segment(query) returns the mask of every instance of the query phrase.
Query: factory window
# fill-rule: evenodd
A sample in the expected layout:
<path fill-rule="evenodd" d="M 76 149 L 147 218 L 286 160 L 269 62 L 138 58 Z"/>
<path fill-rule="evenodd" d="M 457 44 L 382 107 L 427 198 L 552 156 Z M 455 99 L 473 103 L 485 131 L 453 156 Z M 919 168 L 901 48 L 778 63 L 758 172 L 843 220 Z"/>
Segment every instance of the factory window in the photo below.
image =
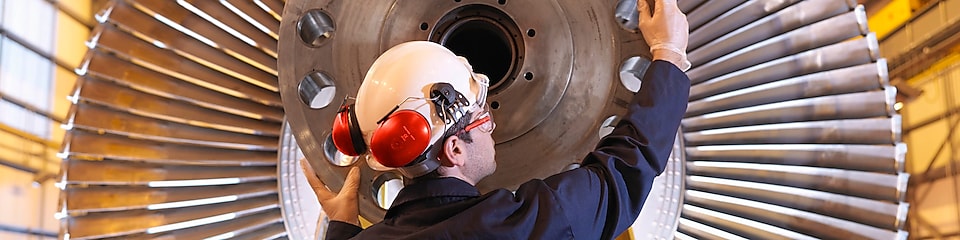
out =
<path fill-rule="evenodd" d="M 41 113 L 49 113 L 51 108 L 53 75 L 55 66 L 53 58 L 55 23 L 57 10 L 48 2 L 41 0 L 7 0 L 2 2 L 2 16 L 0 26 L 0 78 L 0 123 L 31 135 L 46 139 L 50 138 L 51 119 Z"/>

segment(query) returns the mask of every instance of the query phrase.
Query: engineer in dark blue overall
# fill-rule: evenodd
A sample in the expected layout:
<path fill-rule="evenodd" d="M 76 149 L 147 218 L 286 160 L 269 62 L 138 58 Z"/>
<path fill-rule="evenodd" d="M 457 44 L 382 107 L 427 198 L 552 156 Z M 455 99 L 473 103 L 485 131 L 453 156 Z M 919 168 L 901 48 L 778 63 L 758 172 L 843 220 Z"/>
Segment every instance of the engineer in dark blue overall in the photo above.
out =
<path fill-rule="evenodd" d="M 344 116 L 344 121 L 351 121 L 348 117 L 355 117 L 358 133 L 362 133 L 364 142 L 354 139 L 352 144 L 367 144 L 379 162 L 386 166 L 402 168 L 419 162 L 402 161 L 398 164 L 394 158 L 408 153 L 388 152 L 410 139 L 429 138 L 418 145 L 431 144 L 423 153 L 417 152 L 418 161 L 427 162 L 415 168 L 400 169 L 406 177 L 415 176 L 414 180 L 401 190 L 381 222 L 364 229 L 359 228 L 357 196 L 359 176 L 357 168 L 351 170 L 340 193 L 328 191 L 307 165 L 304 170 L 330 220 L 326 235 L 330 239 L 612 239 L 632 225 L 639 214 L 655 177 L 662 173 L 671 151 L 682 116 L 686 109 L 690 82 L 683 71 L 690 67 L 685 55 L 689 27 L 685 15 L 678 9 L 676 0 L 655 0 L 656 6 L 649 6 L 640 0 L 638 4 L 640 19 L 639 27 L 651 49 L 653 61 L 643 77 L 642 86 L 628 107 L 628 112 L 611 133 L 600 140 L 595 150 L 584 157 L 580 168 L 560 173 L 542 180 L 531 180 L 521 185 L 514 194 L 502 188 L 482 195 L 474 185 L 496 169 L 494 142 L 491 135 L 496 125 L 485 105 L 487 79 L 482 75 L 474 74 L 466 61 L 458 58 L 441 46 L 424 42 L 401 44 L 384 53 L 370 69 L 356 100 L 356 111 Z M 414 121 L 418 113 L 423 119 L 419 124 L 430 131 L 425 135 L 385 127 L 391 121 Z M 422 96 L 418 83 L 427 86 L 445 86 L 459 93 L 446 98 L 439 95 Z M 397 141 L 378 144 L 378 137 L 398 133 Z M 395 87 L 417 85 L 413 92 L 395 92 Z M 457 123 L 444 125 L 443 120 L 451 120 Z M 449 106 L 436 99 L 448 99 Z M 447 70 L 418 71 L 426 68 Z M 414 117 L 403 117 L 403 111 Z M 337 143 L 341 150 L 344 139 Z M 416 104 L 417 101 L 437 104 Z"/>

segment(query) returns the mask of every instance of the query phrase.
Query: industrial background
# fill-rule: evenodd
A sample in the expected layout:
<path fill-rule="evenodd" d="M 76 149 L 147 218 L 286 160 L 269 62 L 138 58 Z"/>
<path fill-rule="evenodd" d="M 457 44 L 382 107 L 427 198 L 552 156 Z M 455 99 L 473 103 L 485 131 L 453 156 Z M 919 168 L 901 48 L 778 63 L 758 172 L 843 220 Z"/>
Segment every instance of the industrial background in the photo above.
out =
<path fill-rule="evenodd" d="M 0 0 L 0 239 L 109 238 L 228 238 L 269 239 L 296 238 L 285 229 L 279 201 L 278 151 L 282 152 L 284 102 L 280 103 L 277 62 L 285 2 L 281 0 L 159 1 L 135 0 L 116 1 Z M 854 31 L 851 36 L 819 32 L 794 32 L 782 34 L 830 35 L 847 41 L 810 43 L 820 48 L 868 45 L 875 36 L 880 57 L 866 57 L 865 66 L 886 66 L 889 75 L 879 77 L 897 89 L 892 113 L 857 113 L 849 119 L 876 117 L 902 120 L 890 139 L 851 141 L 859 146 L 838 145 L 838 152 L 870 155 L 859 145 L 882 145 L 894 155 L 903 153 L 903 142 L 908 148 L 904 156 L 880 156 L 870 159 L 892 159 L 896 166 L 866 166 L 843 154 L 850 163 L 792 163 L 784 157 L 776 164 L 835 169 L 835 175 L 854 180 L 815 180 L 816 174 L 795 175 L 808 168 L 765 169 L 743 164 L 747 175 L 719 170 L 725 165 L 687 164 L 687 188 L 677 238 L 696 237 L 792 238 L 789 236 L 886 238 L 907 236 L 911 239 L 960 239 L 960 152 L 960 137 L 955 136 L 960 118 L 960 38 L 960 0 L 858 0 L 863 9 L 849 8 L 818 20 L 797 24 L 796 29 L 819 30 L 841 25 L 843 12 L 865 11 L 872 34 Z M 694 38 L 706 34 L 702 27 L 691 34 L 691 55 L 696 67 L 690 73 L 695 82 L 710 84 L 713 78 L 734 78 L 732 71 L 759 64 L 712 64 L 709 60 L 766 57 L 734 52 L 707 52 L 716 44 Z M 680 1 L 695 27 L 718 23 L 740 7 L 775 2 L 833 3 L 842 1 Z M 711 111 L 704 101 L 690 103 L 693 110 L 684 121 L 688 145 L 708 145 L 713 140 L 700 130 L 742 125 L 743 120 L 697 118 Z M 880 86 L 864 90 L 850 90 L 834 100 L 825 94 L 802 97 L 820 101 L 852 101 L 848 104 L 874 104 L 856 99 L 871 94 L 893 93 Z M 746 190 L 744 181 L 817 190 L 791 194 Z M 815 228 L 835 220 L 854 225 L 849 236 L 817 232 Z M 308 14 L 321 29 L 303 40 L 329 38 L 329 13 Z M 790 216 L 733 206 L 741 199 L 761 202 Z M 876 216 L 838 209 L 846 205 L 873 204 L 881 209 Z M 856 179 L 894 179 L 894 183 L 864 190 Z M 694 98 L 709 99 L 726 91 L 721 87 L 694 92 Z M 687 148 L 688 161 L 703 160 L 708 148 Z M 520 31 L 529 38 L 549 36 L 550 31 Z M 809 47 L 788 53 L 797 56 L 817 50 Z M 744 107 L 727 101 L 724 110 Z M 642 229 L 633 229 L 639 233 L 624 237 L 644 238 Z M 528 72 L 525 80 L 547 76 Z M 795 120 L 836 120 L 817 116 Z M 784 4 L 779 12 L 796 10 Z M 751 119 L 756 124 L 776 122 Z M 844 66 L 850 72 L 863 69 Z"/>

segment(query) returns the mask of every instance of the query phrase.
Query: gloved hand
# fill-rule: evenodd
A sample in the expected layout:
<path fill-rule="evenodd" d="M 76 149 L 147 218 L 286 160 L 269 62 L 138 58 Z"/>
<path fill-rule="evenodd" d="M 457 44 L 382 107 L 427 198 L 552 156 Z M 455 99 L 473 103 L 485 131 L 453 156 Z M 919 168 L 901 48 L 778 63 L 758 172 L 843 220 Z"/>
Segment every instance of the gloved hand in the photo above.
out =
<path fill-rule="evenodd" d="M 314 191 L 324 211 L 328 216 L 331 221 L 340 221 L 359 226 L 358 196 L 357 192 L 359 185 L 359 167 L 353 167 L 351 168 L 339 193 L 335 194 L 327 188 L 325 184 L 321 181 L 309 164 L 305 159 L 301 159 L 300 163 L 308 182 Z"/>
<path fill-rule="evenodd" d="M 685 72 L 691 65 L 686 56 L 686 50 L 688 42 L 689 30 L 689 26 L 685 14 L 680 11 L 677 4 L 677 0 L 655 0 L 655 6 L 652 12 L 646 0 L 637 0 L 637 7 L 639 14 L 639 29 L 643 35 L 646 42 L 649 46 L 654 60 L 664 60 L 672 63 Z"/>

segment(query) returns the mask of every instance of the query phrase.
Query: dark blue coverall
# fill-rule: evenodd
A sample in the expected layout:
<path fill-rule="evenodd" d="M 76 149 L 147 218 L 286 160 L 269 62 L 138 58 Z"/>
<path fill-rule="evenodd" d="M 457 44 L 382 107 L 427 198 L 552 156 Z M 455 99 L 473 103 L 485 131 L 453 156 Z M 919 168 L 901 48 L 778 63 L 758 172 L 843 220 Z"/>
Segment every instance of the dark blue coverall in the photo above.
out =
<path fill-rule="evenodd" d="M 500 189 L 481 195 L 477 188 L 457 178 L 424 179 L 406 186 L 401 190 L 382 221 L 365 229 L 343 222 L 331 221 L 327 230 L 327 239 L 391 239 L 395 238 L 406 239 L 612 239 L 630 227 L 638 216 L 650 190 L 654 178 L 664 171 L 681 119 L 686 109 L 690 85 L 688 77 L 672 63 L 657 60 L 653 62 L 645 73 L 639 93 L 635 94 L 628 108 L 628 112 L 612 133 L 601 139 L 595 150 L 585 157 L 580 168 L 560 173 L 541 180 L 531 180 L 521 185 L 514 194 L 507 190 Z"/>

